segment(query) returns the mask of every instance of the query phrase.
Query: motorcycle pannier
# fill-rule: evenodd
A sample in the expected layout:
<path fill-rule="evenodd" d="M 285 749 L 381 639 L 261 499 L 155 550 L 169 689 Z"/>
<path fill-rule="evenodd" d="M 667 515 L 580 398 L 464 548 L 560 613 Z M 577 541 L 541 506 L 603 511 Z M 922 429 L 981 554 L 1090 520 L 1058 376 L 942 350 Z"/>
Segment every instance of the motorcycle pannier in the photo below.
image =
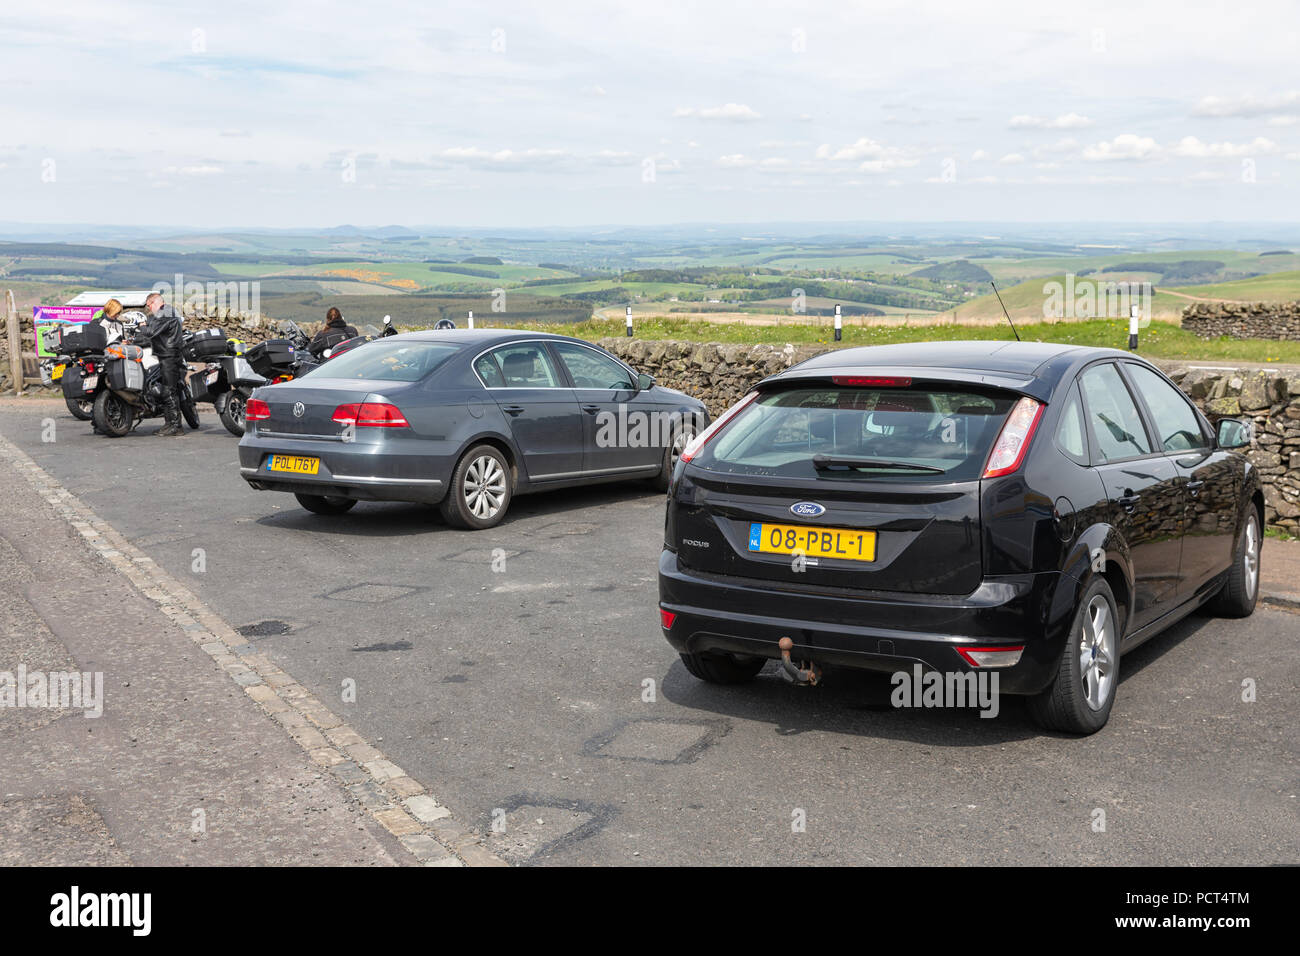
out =
<path fill-rule="evenodd" d="M 272 377 L 278 369 L 282 371 L 295 362 L 295 353 L 293 345 L 288 339 L 269 339 L 246 350 L 245 357 L 255 372 L 266 377 Z"/>
<path fill-rule="evenodd" d="M 60 379 L 60 384 L 65 398 L 74 399 L 83 399 L 85 390 L 82 367 L 76 364 L 69 364 Z"/>
<path fill-rule="evenodd" d="M 223 330 L 216 328 L 196 332 L 182 351 L 186 360 L 193 361 L 205 359 L 226 354 L 228 348 L 226 335 Z"/>
<path fill-rule="evenodd" d="M 81 354 L 102 353 L 107 346 L 107 333 L 103 325 L 97 322 L 93 322 L 74 327 L 68 327 L 63 331 L 59 347 L 59 352 L 75 355 Z"/>
<path fill-rule="evenodd" d="M 216 396 L 209 389 L 207 381 L 210 374 L 217 374 L 207 368 L 201 368 L 190 376 L 188 380 L 191 393 L 193 400 L 197 403 L 213 402 Z"/>
<path fill-rule="evenodd" d="M 110 358 L 107 362 L 105 371 L 110 389 L 117 391 L 132 391 L 137 392 L 143 390 L 145 379 L 144 369 L 141 362 L 127 358 Z"/>

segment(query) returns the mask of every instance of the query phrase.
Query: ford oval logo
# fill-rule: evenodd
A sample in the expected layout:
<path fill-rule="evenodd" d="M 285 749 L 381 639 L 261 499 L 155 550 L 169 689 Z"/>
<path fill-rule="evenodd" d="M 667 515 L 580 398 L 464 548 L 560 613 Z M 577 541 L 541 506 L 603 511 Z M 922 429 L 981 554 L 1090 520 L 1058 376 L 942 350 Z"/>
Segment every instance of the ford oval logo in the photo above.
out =
<path fill-rule="evenodd" d="M 801 517 L 818 517 L 822 515 L 826 512 L 826 508 L 818 503 L 804 501 L 793 504 L 789 509 L 792 514 Z"/>
<path fill-rule="evenodd" d="M 293 407 L 292 411 L 295 418 L 302 418 L 305 413 L 305 405 L 301 402 L 296 402 Z"/>

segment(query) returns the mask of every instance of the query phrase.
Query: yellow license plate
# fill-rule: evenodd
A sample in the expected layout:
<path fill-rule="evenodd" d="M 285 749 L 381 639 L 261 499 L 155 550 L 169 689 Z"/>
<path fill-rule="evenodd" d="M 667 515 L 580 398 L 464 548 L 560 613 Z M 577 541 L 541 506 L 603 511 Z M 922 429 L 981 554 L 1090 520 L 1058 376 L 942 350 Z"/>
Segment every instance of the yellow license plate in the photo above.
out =
<path fill-rule="evenodd" d="M 870 562 L 875 560 L 876 532 L 871 530 L 844 529 L 761 523 L 751 523 L 748 550 L 754 552 L 793 555 L 798 553 L 811 558 L 830 558 Z"/>
<path fill-rule="evenodd" d="M 320 463 L 319 458 L 281 455 L 271 455 L 267 464 L 267 471 L 289 472 L 300 474 L 317 475 Z"/>
<path fill-rule="evenodd" d="M 55 365 L 51 371 L 51 379 L 54 381 L 60 380 L 65 372 L 65 366 L 61 365 Z"/>

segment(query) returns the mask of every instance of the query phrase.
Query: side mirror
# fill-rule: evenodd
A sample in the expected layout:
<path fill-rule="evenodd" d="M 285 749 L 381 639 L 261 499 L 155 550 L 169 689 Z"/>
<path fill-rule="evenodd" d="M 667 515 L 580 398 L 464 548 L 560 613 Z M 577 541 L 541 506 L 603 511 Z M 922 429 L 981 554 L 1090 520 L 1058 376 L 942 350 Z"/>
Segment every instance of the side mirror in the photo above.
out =
<path fill-rule="evenodd" d="M 1217 443 L 1220 448 L 1227 449 L 1236 449 L 1249 446 L 1253 438 L 1253 422 L 1229 418 L 1223 418 L 1217 424 Z"/>
<path fill-rule="evenodd" d="M 651 389 L 657 380 L 653 377 L 643 372 L 638 375 L 637 387 L 639 391 Z"/>

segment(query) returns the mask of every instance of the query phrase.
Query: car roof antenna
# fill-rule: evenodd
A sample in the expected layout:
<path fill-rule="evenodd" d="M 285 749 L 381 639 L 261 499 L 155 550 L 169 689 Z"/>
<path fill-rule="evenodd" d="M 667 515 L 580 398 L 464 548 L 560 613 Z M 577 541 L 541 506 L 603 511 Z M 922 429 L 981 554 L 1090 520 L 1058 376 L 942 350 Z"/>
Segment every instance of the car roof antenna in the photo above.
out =
<path fill-rule="evenodd" d="M 990 285 L 992 286 L 1009 324 L 1010 324 L 1017 341 L 1021 341 L 1013 322 L 1002 300 L 993 280 L 990 280 Z"/>

